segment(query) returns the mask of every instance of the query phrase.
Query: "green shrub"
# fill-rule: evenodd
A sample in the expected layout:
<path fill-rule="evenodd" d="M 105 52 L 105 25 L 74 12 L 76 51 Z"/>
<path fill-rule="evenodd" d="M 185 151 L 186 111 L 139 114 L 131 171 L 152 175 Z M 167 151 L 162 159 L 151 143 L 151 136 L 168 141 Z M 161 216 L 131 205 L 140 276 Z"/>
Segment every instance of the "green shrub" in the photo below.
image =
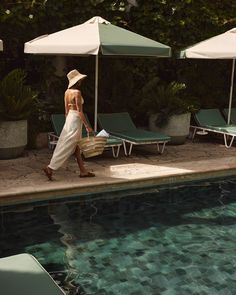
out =
<path fill-rule="evenodd" d="M 34 103 L 37 97 L 37 92 L 33 91 L 30 86 L 26 85 L 26 72 L 21 69 L 14 69 L 4 77 L 0 84 L 0 118 L 3 120 L 16 120 L 27 119 L 30 115 Z"/>
<path fill-rule="evenodd" d="M 186 88 L 185 84 L 174 81 L 167 83 L 163 82 L 157 77 L 155 77 L 145 85 L 142 89 L 142 93 L 143 97 L 142 101 L 139 105 L 143 108 L 143 112 L 145 112 L 149 115 L 154 114 L 158 114 L 156 122 L 155 122 L 157 126 L 164 126 L 168 121 L 170 116 L 175 115 L 196 111 L 197 107 L 194 99 L 189 97 L 185 92 Z"/>

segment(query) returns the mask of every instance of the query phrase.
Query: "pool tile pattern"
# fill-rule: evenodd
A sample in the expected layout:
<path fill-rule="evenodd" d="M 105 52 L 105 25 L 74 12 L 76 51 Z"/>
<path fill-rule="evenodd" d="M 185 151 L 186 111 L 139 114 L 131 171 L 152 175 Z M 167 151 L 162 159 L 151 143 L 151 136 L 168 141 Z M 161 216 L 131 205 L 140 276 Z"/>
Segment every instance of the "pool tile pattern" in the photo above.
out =
<path fill-rule="evenodd" d="M 236 288 L 236 224 L 236 179 L 231 179 L 222 181 L 194 183 L 185 185 L 153 188 L 143 194 L 136 192 L 126 197 L 111 199 L 104 195 L 103 200 L 80 202 L 67 202 L 51 203 L 30 208 L 19 207 L 17 212 L 11 212 L 17 209 L 8 207 L 2 210 L 1 236 L 0 243 L 1 255 L 9 255 L 16 252 L 26 251 L 34 255 L 61 285 L 68 295 L 175 295 L 234 295 Z"/>

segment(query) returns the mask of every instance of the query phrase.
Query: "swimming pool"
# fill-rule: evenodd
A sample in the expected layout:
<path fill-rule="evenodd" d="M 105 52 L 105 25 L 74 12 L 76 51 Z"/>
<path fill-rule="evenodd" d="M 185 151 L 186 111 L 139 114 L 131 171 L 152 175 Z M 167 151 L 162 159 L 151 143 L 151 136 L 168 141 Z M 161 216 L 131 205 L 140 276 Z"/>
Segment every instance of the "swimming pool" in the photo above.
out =
<path fill-rule="evenodd" d="M 87 201 L 71 200 L 33 204 L 1 207 L 0 248 L 0 256 L 2 257 L 24 252 L 32 253 L 63 288 L 71 295 L 90 295 L 94 294 L 99 295 L 191 295 L 201 294 L 228 295 L 235 294 L 236 286 L 236 177 L 231 179 L 190 183 L 174 186 L 162 186 L 141 191 L 119 192 L 113 196 L 109 194 L 99 195 Z"/>

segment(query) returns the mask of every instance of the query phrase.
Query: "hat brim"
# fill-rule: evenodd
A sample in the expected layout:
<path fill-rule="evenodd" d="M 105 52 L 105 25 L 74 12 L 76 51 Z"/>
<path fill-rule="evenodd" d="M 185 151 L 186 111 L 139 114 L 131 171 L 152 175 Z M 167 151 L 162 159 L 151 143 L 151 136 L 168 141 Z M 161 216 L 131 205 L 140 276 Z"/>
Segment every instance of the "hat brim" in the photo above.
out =
<path fill-rule="evenodd" d="M 68 85 L 68 88 L 70 88 L 77 83 L 77 82 L 82 80 L 88 76 L 86 75 L 81 74 L 80 76 L 75 77 L 71 79 Z"/>

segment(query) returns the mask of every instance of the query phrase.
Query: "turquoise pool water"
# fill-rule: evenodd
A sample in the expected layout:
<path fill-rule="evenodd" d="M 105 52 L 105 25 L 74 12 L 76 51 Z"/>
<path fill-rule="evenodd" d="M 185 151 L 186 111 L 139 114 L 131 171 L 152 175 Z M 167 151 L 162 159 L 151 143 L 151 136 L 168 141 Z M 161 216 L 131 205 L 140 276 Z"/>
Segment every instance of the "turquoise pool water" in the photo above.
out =
<path fill-rule="evenodd" d="M 88 201 L 70 200 L 17 206 L 1 207 L 0 240 L 0 256 L 2 257 L 24 252 L 32 253 L 50 273 L 59 284 L 66 290 L 67 294 L 74 295 L 177 295 L 232 295 L 236 294 L 236 179 L 222 180 L 153 188 L 142 191 L 135 191 L 111 194 L 98 195 Z"/>

